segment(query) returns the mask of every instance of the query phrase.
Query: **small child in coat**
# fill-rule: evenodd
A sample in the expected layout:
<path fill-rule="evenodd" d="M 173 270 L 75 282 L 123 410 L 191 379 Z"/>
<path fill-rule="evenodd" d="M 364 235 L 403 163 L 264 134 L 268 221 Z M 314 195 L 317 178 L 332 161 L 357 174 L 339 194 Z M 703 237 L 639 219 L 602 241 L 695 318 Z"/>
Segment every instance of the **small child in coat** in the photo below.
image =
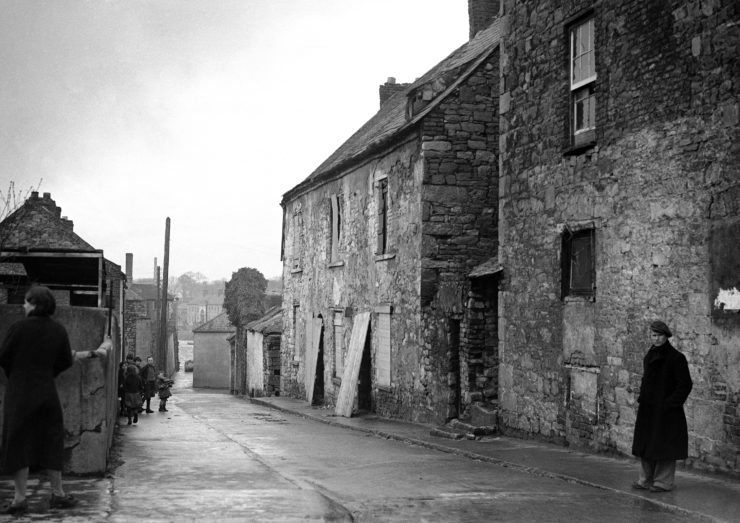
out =
<path fill-rule="evenodd" d="M 172 395 L 170 388 L 174 383 L 173 381 L 165 376 L 163 372 L 160 372 L 157 376 L 157 385 L 160 401 L 159 412 L 168 412 L 166 408 L 167 399 Z"/>
<path fill-rule="evenodd" d="M 131 365 L 126 368 L 123 386 L 124 400 L 124 404 L 128 421 L 128 425 L 132 425 L 132 416 L 134 424 L 138 422 L 138 414 L 142 404 L 142 399 L 141 395 L 142 389 L 142 384 L 141 379 L 134 365 Z"/>

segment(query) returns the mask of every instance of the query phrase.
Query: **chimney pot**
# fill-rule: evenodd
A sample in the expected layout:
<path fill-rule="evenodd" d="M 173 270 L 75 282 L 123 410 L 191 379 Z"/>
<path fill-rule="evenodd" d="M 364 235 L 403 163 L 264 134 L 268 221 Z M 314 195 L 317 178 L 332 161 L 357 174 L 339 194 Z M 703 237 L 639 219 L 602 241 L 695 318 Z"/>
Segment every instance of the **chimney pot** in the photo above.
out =
<path fill-rule="evenodd" d="M 125 258 L 126 256 L 126 263 L 125 268 L 126 278 L 128 282 L 133 282 L 132 272 L 133 270 L 133 254 L 131 253 L 126 253 Z"/>
<path fill-rule="evenodd" d="M 392 85 L 396 83 L 396 78 L 394 77 L 388 77 L 386 83 Z"/>
<path fill-rule="evenodd" d="M 47 200 L 51 199 L 51 194 L 48 192 L 44 192 L 43 195 L 43 199 Z"/>
<path fill-rule="evenodd" d="M 38 199 L 39 194 L 38 191 L 32 191 L 31 194 L 31 199 Z"/>

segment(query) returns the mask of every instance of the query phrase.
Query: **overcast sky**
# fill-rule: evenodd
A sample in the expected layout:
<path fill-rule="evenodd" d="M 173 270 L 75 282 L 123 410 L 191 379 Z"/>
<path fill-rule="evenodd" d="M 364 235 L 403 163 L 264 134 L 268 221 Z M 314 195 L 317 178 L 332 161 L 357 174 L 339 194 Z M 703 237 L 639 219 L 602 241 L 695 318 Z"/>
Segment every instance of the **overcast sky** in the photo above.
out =
<path fill-rule="evenodd" d="M 74 221 L 76 233 L 123 267 L 126 252 L 134 252 L 134 278 L 151 277 L 154 257 L 163 260 L 165 217 L 172 218 L 170 276 L 198 270 L 210 279 L 228 278 L 240 267 L 256 267 L 268 277 L 280 274 L 281 195 L 307 176 L 378 109 L 378 86 L 392 75 L 400 82 L 413 81 L 467 40 L 467 0 L 0 0 L 0 191 L 6 193 L 10 180 L 20 189 L 39 186 L 39 192 L 50 192 L 63 214 Z"/>

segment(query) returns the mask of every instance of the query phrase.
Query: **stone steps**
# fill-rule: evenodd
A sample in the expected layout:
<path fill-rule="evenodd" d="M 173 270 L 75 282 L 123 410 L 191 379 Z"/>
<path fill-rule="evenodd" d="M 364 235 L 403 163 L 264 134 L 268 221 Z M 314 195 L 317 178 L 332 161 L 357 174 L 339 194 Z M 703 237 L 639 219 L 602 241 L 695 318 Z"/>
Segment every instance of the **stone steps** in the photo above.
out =
<path fill-rule="evenodd" d="M 464 421 L 457 419 L 453 419 L 444 425 L 436 427 L 430 431 L 430 435 L 437 437 L 457 440 L 462 439 L 477 440 L 483 437 L 496 434 L 497 430 L 497 408 L 493 405 L 486 406 L 472 405 L 468 412 L 469 421 Z"/>

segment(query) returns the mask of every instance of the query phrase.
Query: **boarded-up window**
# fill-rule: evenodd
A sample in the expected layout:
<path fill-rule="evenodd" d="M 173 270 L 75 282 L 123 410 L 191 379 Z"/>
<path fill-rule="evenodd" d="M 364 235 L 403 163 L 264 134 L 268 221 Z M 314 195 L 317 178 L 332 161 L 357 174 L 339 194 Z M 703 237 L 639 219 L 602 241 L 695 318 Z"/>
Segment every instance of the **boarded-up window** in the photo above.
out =
<path fill-rule="evenodd" d="M 389 305 L 376 307 L 377 317 L 376 337 L 377 343 L 375 354 L 376 381 L 378 386 L 390 387 L 391 383 L 391 309 Z"/>
<path fill-rule="evenodd" d="M 382 178 L 377 183 L 377 207 L 378 211 L 377 224 L 377 243 L 376 254 L 383 254 L 387 253 L 388 245 L 388 178 Z"/>
<path fill-rule="evenodd" d="M 576 296 L 593 297 L 595 288 L 595 265 L 594 242 L 594 229 L 587 229 L 574 232 L 566 230 L 563 235 L 562 242 L 562 296 Z"/>
<path fill-rule="evenodd" d="M 293 216 L 293 237 L 292 260 L 293 269 L 299 269 L 302 267 L 303 245 L 303 218 L 301 213 L 298 213 Z"/>
<path fill-rule="evenodd" d="M 332 262 L 339 261 L 339 246 L 341 235 L 342 220 L 341 211 L 341 202 L 338 195 L 332 195 L 330 199 L 331 201 L 331 222 L 330 257 Z"/>
<path fill-rule="evenodd" d="M 334 376 L 342 376 L 344 369 L 344 312 L 339 310 L 334 312 L 333 321 L 334 351 L 335 363 Z"/>
<path fill-rule="evenodd" d="M 299 305 L 294 305 L 293 310 L 292 332 L 293 338 L 293 352 L 294 356 L 293 357 L 295 361 L 300 360 L 300 350 L 301 346 L 300 331 L 301 331 L 299 317 L 300 309 Z"/>

